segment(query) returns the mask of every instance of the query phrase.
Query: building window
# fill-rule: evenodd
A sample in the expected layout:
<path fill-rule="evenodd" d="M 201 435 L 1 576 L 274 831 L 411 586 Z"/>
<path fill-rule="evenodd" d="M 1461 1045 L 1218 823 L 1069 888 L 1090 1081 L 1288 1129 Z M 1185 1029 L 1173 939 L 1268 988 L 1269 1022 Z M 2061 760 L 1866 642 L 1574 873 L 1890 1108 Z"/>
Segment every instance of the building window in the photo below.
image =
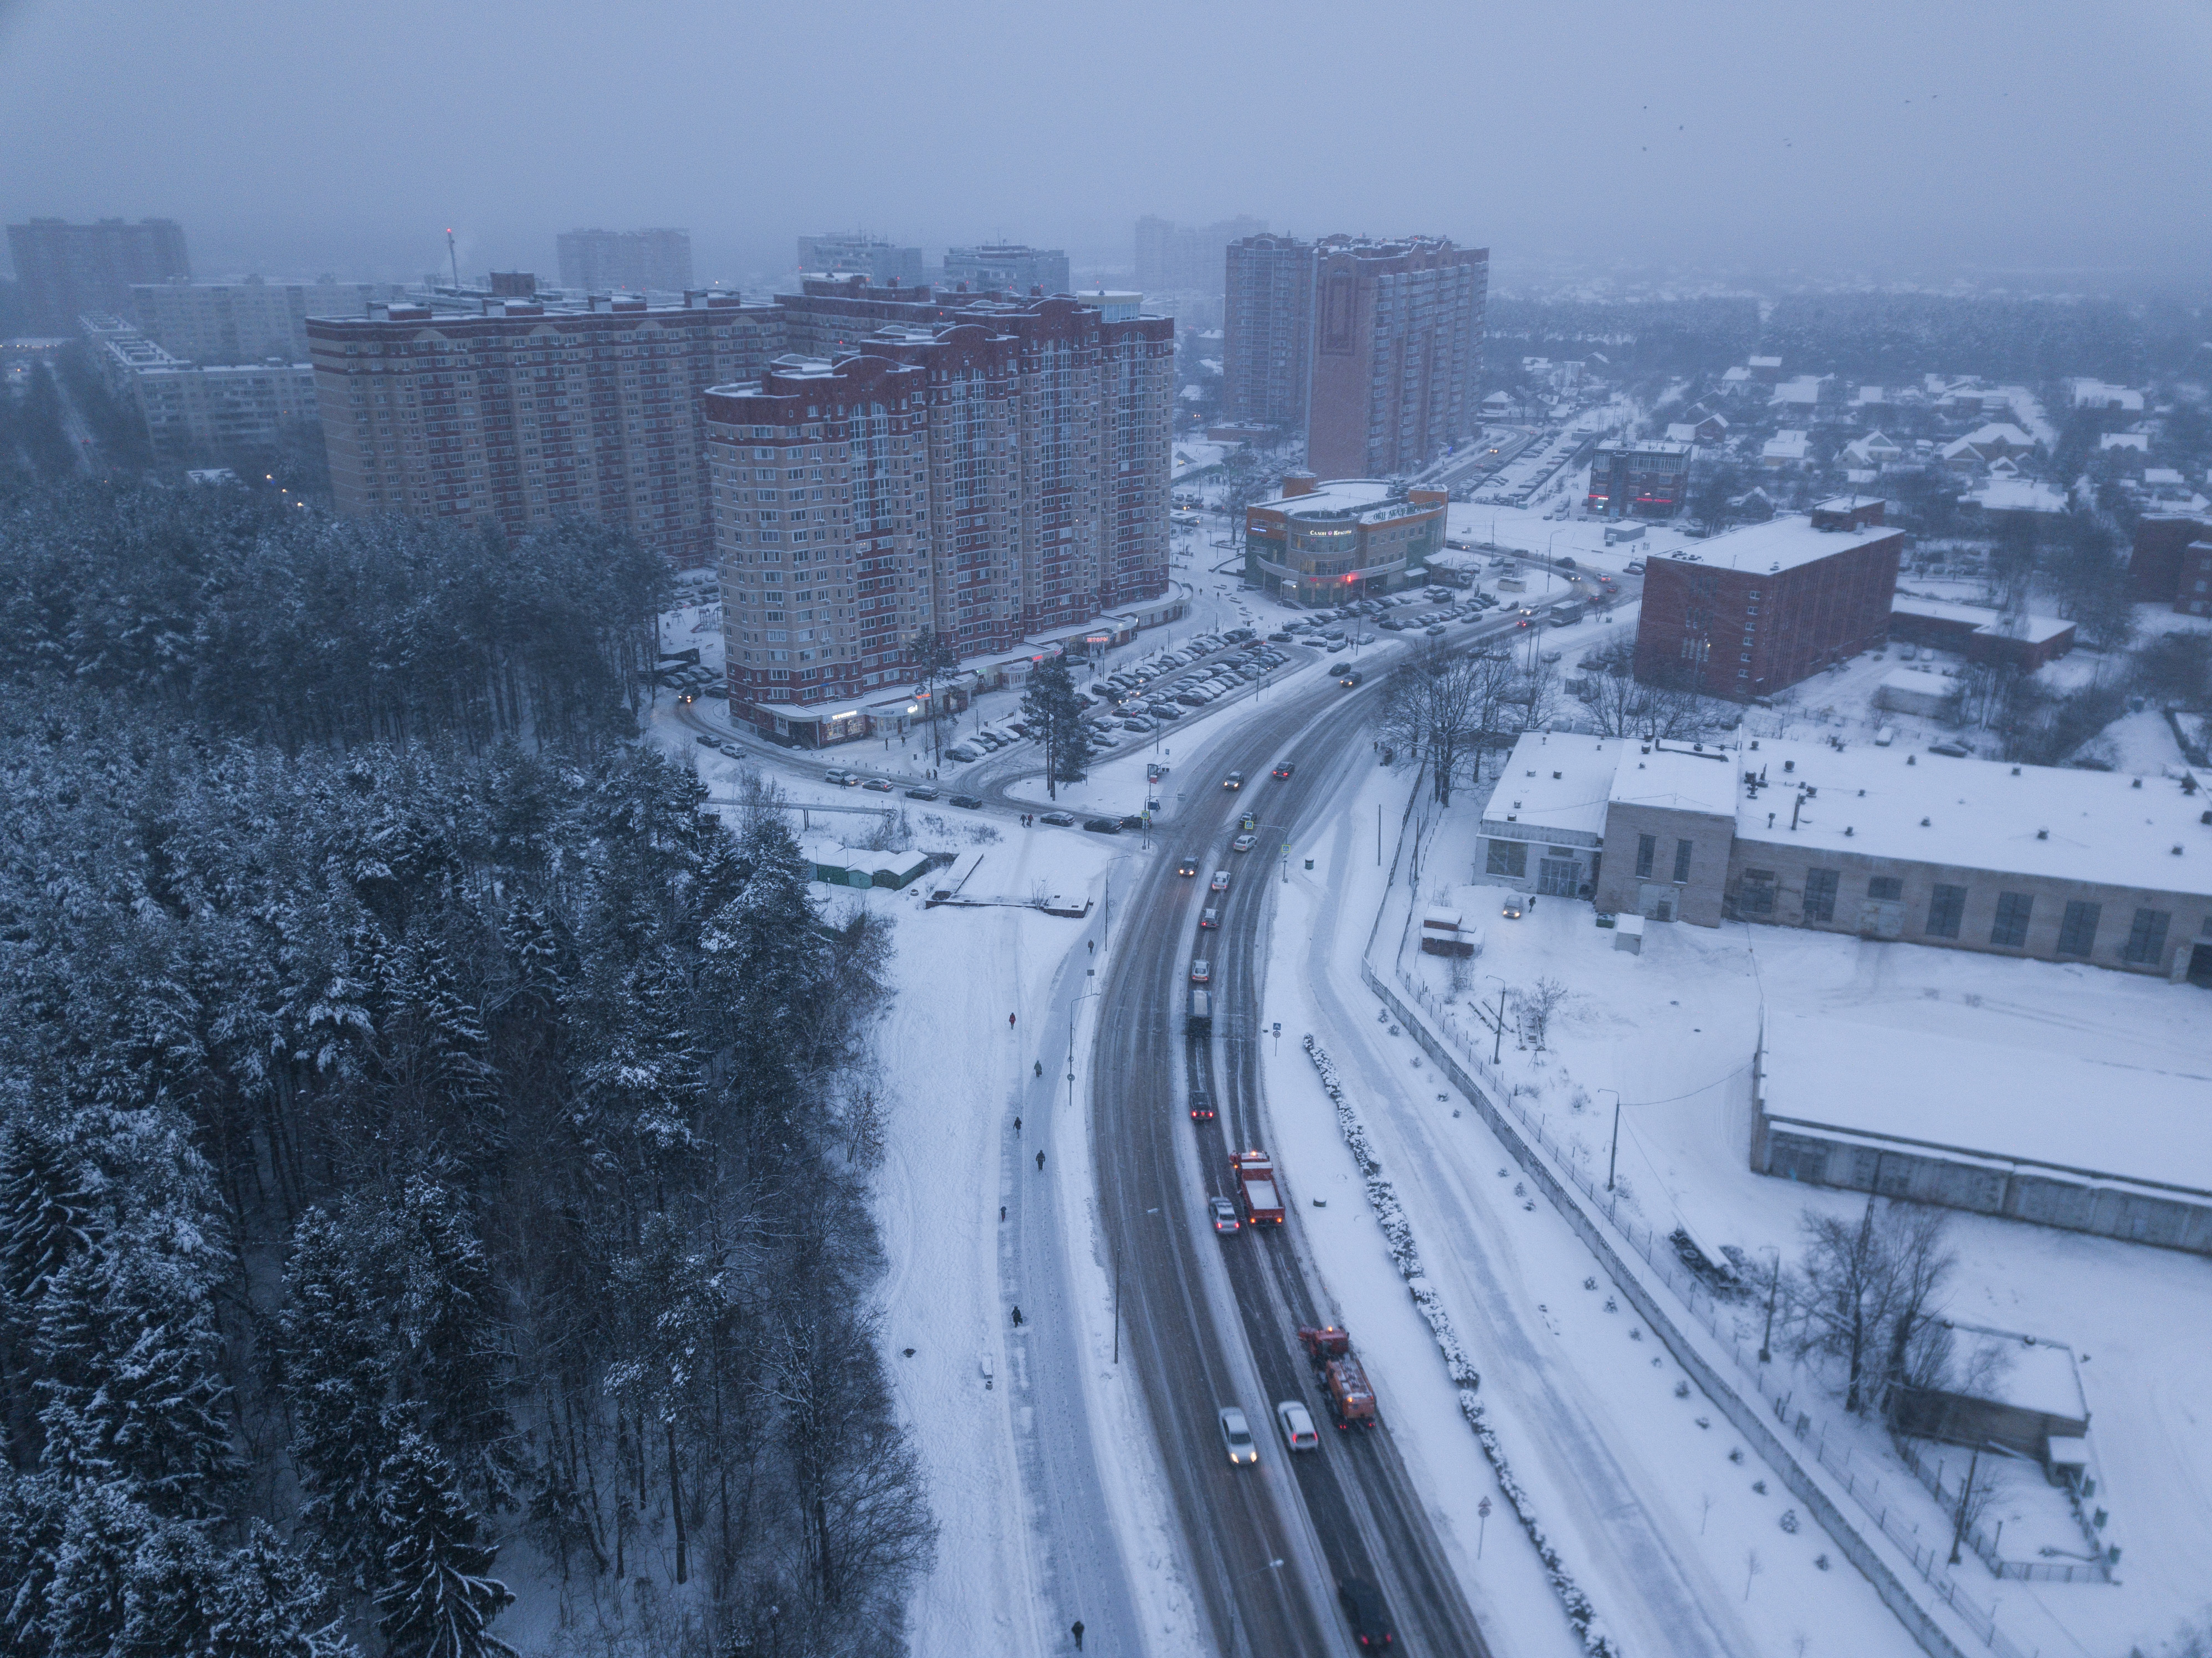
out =
<path fill-rule="evenodd" d="M 2139 908 L 2136 912 L 2127 942 L 2123 951 L 2123 958 L 2132 964 L 2154 963 L 2160 958 L 2172 917 L 2171 913 Z"/>
<path fill-rule="evenodd" d="M 1991 945 L 2011 948 L 2022 948 L 2026 944 L 2033 904 L 2032 895 L 2015 892 L 2001 892 L 1997 897 L 1996 916 L 1990 937 Z"/>
<path fill-rule="evenodd" d="M 1902 900 L 1902 878 L 1875 877 L 1869 878 L 1868 896 L 1869 900 L 1880 902 L 1895 902 Z"/>
<path fill-rule="evenodd" d="M 1639 835 L 1636 864 L 1636 873 L 1639 878 L 1649 878 L 1653 873 L 1656 855 L 1656 838 L 1653 834 Z"/>
<path fill-rule="evenodd" d="M 1924 930 L 1928 936 L 1951 938 L 1958 938 L 1966 896 L 1966 888 L 1960 885 L 1936 884 L 1932 890 Z"/>
<path fill-rule="evenodd" d="M 1746 870 L 1739 892 L 1739 909 L 1746 915 L 1771 916 L 1775 909 L 1775 872 L 1771 870 Z"/>
<path fill-rule="evenodd" d="M 2057 954 L 2086 957 L 2090 956 L 2100 917 L 2101 904 L 2085 901 L 2069 901 L 2066 907 L 2057 946 Z"/>
<path fill-rule="evenodd" d="M 1677 884 L 1685 884 L 1689 880 L 1692 841 L 1687 839 L 1678 839 L 1674 853 L 1673 881 Z"/>
<path fill-rule="evenodd" d="M 1814 867 L 1806 872 L 1803 902 L 1803 916 L 1807 922 L 1832 922 L 1834 918 L 1834 908 L 1838 886 L 1838 871 Z"/>
<path fill-rule="evenodd" d="M 1520 878 L 1526 875 L 1526 843 L 1492 838 L 1488 842 L 1486 872 L 1494 875 Z"/>

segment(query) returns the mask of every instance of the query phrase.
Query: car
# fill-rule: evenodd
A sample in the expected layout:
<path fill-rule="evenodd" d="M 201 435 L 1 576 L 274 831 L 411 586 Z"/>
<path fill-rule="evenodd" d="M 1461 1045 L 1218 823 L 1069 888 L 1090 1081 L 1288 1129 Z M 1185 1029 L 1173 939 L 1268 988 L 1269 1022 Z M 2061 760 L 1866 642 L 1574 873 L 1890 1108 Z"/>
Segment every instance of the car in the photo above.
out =
<path fill-rule="evenodd" d="M 1289 780 L 1295 772 L 1295 762 L 1285 761 L 1277 764 L 1271 772 L 1271 776 L 1277 780 Z"/>
<path fill-rule="evenodd" d="M 906 797 L 917 800 L 930 801 L 939 799 L 939 793 L 933 786 L 920 785 L 905 790 Z"/>
<path fill-rule="evenodd" d="M 1255 1465 L 1259 1459 L 1258 1449 L 1244 1412 L 1238 1406 L 1222 1407 L 1218 1414 L 1220 1434 L 1231 1466 Z"/>
<path fill-rule="evenodd" d="M 700 733 L 696 737 L 696 741 L 698 744 L 714 748 L 720 746 L 718 739 L 710 734 Z"/>
<path fill-rule="evenodd" d="M 1118 821 L 1121 828 L 1125 830 L 1141 829 L 1146 826 L 1146 819 L 1143 816 L 1131 814 L 1122 816 Z"/>
<path fill-rule="evenodd" d="M 1376 624 L 1381 629 L 1395 632 L 1405 630 L 1407 625 L 1404 621 L 1393 617 L 1382 620 Z"/>
<path fill-rule="evenodd" d="M 949 804 L 955 807 L 971 810 L 981 808 L 984 803 L 980 798 L 969 794 L 959 793 L 949 797 Z"/>
<path fill-rule="evenodd" d="M 847 774 L 843 770 L 832 768 L 824 772 L 823 780 L 826 783 L 842 785 L 848 780 Z"/>
<path fill-rule="evenodd" d="M 963 763 L 972 762 L 981 757 L 981 751 L 969 746 L 964 743 L 948 747 L 945 751 L 947 757 Z"/>
<path fill-rule="evenodd" d="M 1240 772 L 1232 772 L 1224 778 L 1222 786 L 1226 790 L 1233 792 L 1241 790 L 1244 780 L 1243 774 Z"/>
<path fill-rule="evenodd" d="M 1340 674 L 1339 679 L 1340 685 L 1346 688 L 1355 688 L 1364 683 L 1364 675 L 1358 670 L 1346 670 Z"/>
<path fill-rule="evenodd" d="M 1210 963 L 1206 958 L 1193 958 L 1189 969 L 1189 979 L 1192 983 L 1206 983 L 1210 981 Z"/>
<path fill-rule="evenodd" d="M 1209 1096 L 1202 1089 L 1194 1087 L 1190 1095 L 1189 1114 L 1193 1121 L 1210 1121 L 1215 1118 L 1215 1110 Z M 1232 1205 L 1231 1216 L 1233 1219 L 1234 1212 Z"/>
<path fill-rule="evenodd" d="M 1240 853 L 1249 853 L 1256 843 L 1256 835 L 1249 833 L 1237 835 L 1231 844 L 1231 852 Z"/>
<path fill-rule="evenodd" d="M 1289 631 L 1279 630 L 1267 635 L 1270 643 L 1288 644 L 1294 642 L 1294 637 Z"/>
<path fill-rule="evenodd" d="M 1423 629 L 1425 635 L 1431 636 L 1439 636 L 1448 631 L 1443 623 L 1431 623 Z"/>
<path fill-rule="evenodd" d="M 1215 870 L 1209 884 L 1211 891 L 1221 892 L 1228 890 L 1230 884 L 1230 872 L 1226 868 Z"/>
<path fill-rule="evenodd" d="M 1275 1416 L 1288 1448 L 1293 1453 L 1318 1450 L 1320 1439 L 1310 1412 L 1304 1403 L 1295 1400 L 1284 1400 L 1275 1406 Z"/>
<path fill-rule="evenodd" d="M 1641 574 L 1644 573 L 1645 568 L 1644 561 L 1640 560 L 1632 560 L 1624 566 L 1625 574 Z"/>
<path fill-rule="evenodd" d="M 1179 859 L 1177 867 L 1179 875 L 1185 877 L 1195 877 L 1199 870 L 1199 860 L 1194 856 L 1184 856 Z"/>
<path fill-rule="evenodd" d="M 1356 1643 L 1364 1649 L 1389 1649 L 1395 1645 L 1395 1633 L 1380 1590 L 1363 1580 L 1350 1579 L 1340 1585 L 1340 1600 L 1353 1631 Z"/>
<path fill-rule="evenodd" d="M 1524 913 L 1524 899 L 1518 896 L 1508 896 L 1503 904 L 1501 914 L 1504 919 L 1522 920 Z"/>
<path fill-rule="evenodd" d="M 1175 721 L 1183 717 L 1183 710 L 1170 703 L 1162 702 L 1152 707 L 1148 711 L 1149 717 L 1160 720 Z"/>
<path fill-rule="evenodd" d="M 889 793 L 893 792 L 895 786 L 890 780 L 880 779 L 869 779 L 863 781 L 861 787 L 870 791 Z"/>
<path fill-rule="evenodd" d="M 1119 818 L 1100 817 L 1085 820 L 1082 826 L 1085 831 L 1117 835 L 1121 832 L 1121 823 Z"/>
<path fill-rule="evenodd" d="M 1058 827 L 1072 827 L 1076 821 L 1073 816 L 1066 811 L 1055 810 L 1041 815 L 1038 821 L 1043 823 Z"/>
<path fill-rule="evenodd" d="M 1556 559 L 1555 562 L 1559 568 L 1565 569 L 1573 569 L 1577 568 L 1576 560 L 1571 556 L 1562 556 Z"/>
<path fill-rule="evenodd" d="M 1199 925 L 1200 931 L 1215 930 L 1219 926 L 1218 909 L 1213 908 L 1207 908 L 1202 911 Z"/>
<path fill-rule="evenodd" d="M 1340 639 L 1327 644 L 1326 650 L 1328 654 L 1340 653 L 1349 648 L 1347 641 Z"/>

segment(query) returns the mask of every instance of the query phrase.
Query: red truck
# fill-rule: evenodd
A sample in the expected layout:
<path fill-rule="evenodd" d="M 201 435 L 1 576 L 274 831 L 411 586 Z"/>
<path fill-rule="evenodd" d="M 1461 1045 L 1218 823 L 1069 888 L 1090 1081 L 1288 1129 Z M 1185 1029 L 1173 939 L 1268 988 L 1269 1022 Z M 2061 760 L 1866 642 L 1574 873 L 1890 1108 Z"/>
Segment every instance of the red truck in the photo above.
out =
<path fill-rule="evenodd" d="M 1284 1208 L 1272 1159 L 1265 1151 L 1253 1150 L 1231 1154 L 1231 1174 L 1243 1195 L 1248 1225 L 1258 1226 L 1267 1224 L 1279 1226 L 1284 1223 Z"/>
<path fill-rule="evenodd" d="M 1356 1425 L 1372 1429 L 1379 1421 L 1375 1397 L 1359 1360 L 1352 1352 L 1348 1332 L 1338 1326 L 1299 1327 L 1297 1336 L 1314 1366 L 1317 1382 L 1328 1401 L 1331 1417 L 1340 1431 Z"/>

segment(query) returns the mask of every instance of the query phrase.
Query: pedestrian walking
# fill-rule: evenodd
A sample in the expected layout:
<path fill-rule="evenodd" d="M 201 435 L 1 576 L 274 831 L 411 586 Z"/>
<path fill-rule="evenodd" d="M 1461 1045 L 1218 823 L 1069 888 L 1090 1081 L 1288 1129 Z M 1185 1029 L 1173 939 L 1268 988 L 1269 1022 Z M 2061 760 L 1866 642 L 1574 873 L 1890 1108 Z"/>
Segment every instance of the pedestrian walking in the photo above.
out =
<path fill-rule="evenodd" d="M 1017 1016 L 1014 1012 L 1010 1012 L 1009 1017 L 1009 1023 L 1010 1029 L 1014 1027 L 1017 1022 Z"/>
<path fill-rule="evenodd" d="M 1001 1223 L 1006 1222 L 1007 1212 L 1006 1206 L 1002 1205 L 1000 1207 L 1000 1218 Z"/>
<path fill-rule="evenodd" d="M 1018 1114 L 1013 1121 L 1013 1127 L 1018 1135 L 1021 1133 L 1022 1126 L 1022 1118 Z"/>
<path fill-rule="evenodd" d="M 1036 1155 L 1036 1162 L 1037 1169 L 1041 1173 L 1045 1164 L 1046 1153 L 1041 1149 Z"/>
<path fill-rule="evenodd" d="M 1071 1625 L 1071 1631 L 1076 1649 L 1079 1651 L 1083 1649 L 1084 1623 L 1079 1619 Z"/>
<path fill-rule="evenodd" d="M 1014 1327 L 1018 1327 L 1024 1323 L 1021 1310 L 1017 1303 L 1012 1309 L 1012 1321 Z"/>

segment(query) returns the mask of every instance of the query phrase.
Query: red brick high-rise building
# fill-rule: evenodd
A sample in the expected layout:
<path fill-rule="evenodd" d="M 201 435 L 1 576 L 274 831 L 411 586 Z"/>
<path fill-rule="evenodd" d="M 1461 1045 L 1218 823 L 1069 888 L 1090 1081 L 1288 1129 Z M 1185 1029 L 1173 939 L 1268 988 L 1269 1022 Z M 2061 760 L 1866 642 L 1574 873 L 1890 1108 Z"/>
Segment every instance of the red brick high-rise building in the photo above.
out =
<path fill-rule="evenodd" d="M 774 735 L 823 744 L 856 733 L 866 717 L 835 707 L 908 679 L 916 642 L 932 639 L 962 658 L 1018 648 L 1024 640 L 1157 595 L 1166 589 L 1169 434 L 1174 393 L 1172 320 L 1139 317 L 1112 321 L 1077 298 L 959 295 L 838 282 L 815 298 L 784 296 L 807 329 L 869 322 L 875 326 L 833 357 L 780 356 L 757 380 L 714 387 L 703 399 L 714 482 L 732 712 Z"/>
<path fill-rule="evenodd" d="M 1881 500 L 1843 497 L 1817 506 L 1810 517 L 1789 516 L 1741 528 L 1670 553 L 1648 556 L 1635 649 L 1634 674 L 1639 681 L 1737 700 L 1772 694 L 1835 662 L 1881 645 L 1887 637 L 1905 531 L 1883 525 Z"/>

